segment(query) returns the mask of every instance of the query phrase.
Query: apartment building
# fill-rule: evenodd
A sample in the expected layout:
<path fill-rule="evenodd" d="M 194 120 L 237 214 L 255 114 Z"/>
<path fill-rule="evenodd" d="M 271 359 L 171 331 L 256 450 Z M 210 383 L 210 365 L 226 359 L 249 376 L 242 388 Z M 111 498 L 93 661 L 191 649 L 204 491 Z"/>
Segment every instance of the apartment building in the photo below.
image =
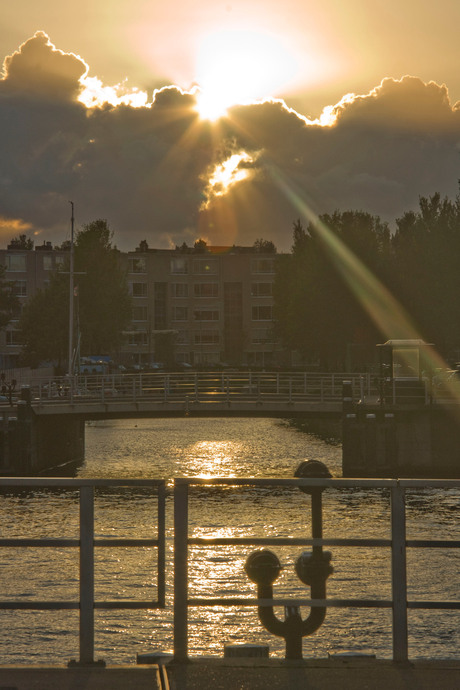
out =
<path fill-rule="evenodd" d="M 14 284 L 14 289 L 22 307 L 37 290 L 45 287 L 49 280 L 50 273 L 62 267 L 70 252 L 62 250 L 54 250 L 50 242 L 45 242 L 31 250 L 21 249 L 12 245 L 5 249 L 0 249 L 0 263 L 5 269 L 5 280 L 10 281 Z M 20 309 L 16 318 L 12 320 L 6 329 L 0 333 L 0 369 L 8 369 L 17 366 L 20 350 L 17 327 L 20 314 Z"/>
<path fill-rule="evenodd" d="M 172 250 L 142 249 L 142 244 L 139 250 L 122 255 L 127 267 L 128 280 L 133 300 L 132 324 L 122 355 L 127 363 L 136 360 L 139 364 L 164 360 L 165 349 L 173 347 L 175 361 L 197 366 L 212 366 L 224 363 L 254 366 L 267 366 L 272 364 L 278 349 L 275 343 L 273 325 L 273 286 L 275 275 L 276 254 L 259 252 L 251 247 L 208 247 L 205 252 L 187 248 Z"/>
<path fill-rule="evenodd" d="M 264 367 L 279 362 L 282 354 L 275 341 L 273 325 L 273 287 L 277 254 L 257 251 L 254 247 L 210 247 L 197 249 L 185 247 L 173 250 L 149 249 L 144 241 L 135 251 L 120 254 L 125 269 L 132 299 L 132 322 L 125 335 L 125 341 L 117 357 L 118 362 L 127 366 L 140 365 L 167 360 L 198 366 L 214 366 L 222 363 Z M 5 278 L 14 282 L 16 292 L 22 305 L 39 289 L 46 286 L 51 271 L 61 268 L 68 257 L 68 251 L 53 249 L 50 242 L 28 250 L 9 247 L 0 251 L 0 262 L 5 268 Z M 0 369 L 17 366 L 20 349 L 16 318 L 0 336 Z"/>

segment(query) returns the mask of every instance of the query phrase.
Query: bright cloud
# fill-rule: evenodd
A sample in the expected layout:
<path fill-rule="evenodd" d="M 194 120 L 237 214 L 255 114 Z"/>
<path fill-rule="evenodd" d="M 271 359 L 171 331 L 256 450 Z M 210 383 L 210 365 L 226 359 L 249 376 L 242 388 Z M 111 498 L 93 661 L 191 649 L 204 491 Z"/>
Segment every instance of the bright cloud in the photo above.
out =
<path fill-rule="evenodd" d="M 259 236 L 273 241 L 280 250 L 290 249 L 292 224 L 299 214 L 286 190 L 286 180 L 302 192 L 310 207 L 319 213 L 356 208 L 391 220 L 417 205 L 419 196 L 439 192 L 452 196 L 456 195 L 460 147 L 460 105 L 451 104 L 447 87 L 413 77 L 386 79 L 365 94 L 347 94 L 337 104 L 327 105 L 318 121 L 292 110 L 281 99 L 264 99 L 253 103 L 254 93 L 248 93 L 248 103 L 228 106 L 227 115 L 214 122 L 200 118 L 197 112 L 198 90 L 186 91 L 174 85 L 155 90 L 149 98 L 143 90 L 130 89 L 126 83 L 110 87 L 93 75 L 83 58 L 56 48 L 46 34 L 38 32 L 5 59 L 0 88 L 0 195 L 1 237 L 27 227 L 29 235 L 40 231 L 44 239 L 61 243 L 68 233 L 68 200 L 74 200 L 77 225 L 103 217 L 109 221 L 120 249 L 132 249 L 144 238 L 150 246 L 165 247 L 205 235 L 210 244 L 252 244 Z"/>

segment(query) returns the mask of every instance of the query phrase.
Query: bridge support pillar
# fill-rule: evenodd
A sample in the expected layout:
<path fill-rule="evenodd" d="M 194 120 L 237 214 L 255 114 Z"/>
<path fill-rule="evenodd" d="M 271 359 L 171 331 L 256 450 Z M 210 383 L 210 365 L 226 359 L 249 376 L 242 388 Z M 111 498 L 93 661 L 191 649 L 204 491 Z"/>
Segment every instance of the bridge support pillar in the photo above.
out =
<path fill-rule="evenodd" d="M 85 444 L 85 424 L 82 418 L 63 415 L 36 415 L 31 407 L 25 401 L 19 401 L 17 411 L 17 417 L 3 420 L 0 436 L 0 473 L 4 475 L 17 476 L 30 476 L 68 464 L 82 462 L 84 458 Z"/>

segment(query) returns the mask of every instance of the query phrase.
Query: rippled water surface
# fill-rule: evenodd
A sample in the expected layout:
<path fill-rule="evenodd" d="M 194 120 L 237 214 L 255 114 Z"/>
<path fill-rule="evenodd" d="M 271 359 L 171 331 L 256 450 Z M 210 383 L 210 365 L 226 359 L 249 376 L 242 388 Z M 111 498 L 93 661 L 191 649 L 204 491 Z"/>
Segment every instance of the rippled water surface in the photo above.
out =
<path fill-rule="evenodd" d="M 88 425 L 86 432 L 86 461 L 78 472 L 78 477 L 118 478 L 167 478 L 169 488 L 174 477 L 184 476 L 291 477 L 300 460 L 321 459 L 336 477 L 341 475 L 341 447 L 287 427 L 285 423 L 268 419 L 188 419 L 124 420 Z M 297 490 L 212 487 L 190 489 L 190 535 L 203 537 L 268 536 L 310 537 L 310 498 Z M 167 508 L 167 609 L 160 611 L 96 611 L 96 658 L 104 658 L 107 663 L 133 663 L 137 653 L 172 650 L 172 496 L 168 489 Z M 2 599 L 29 600 L 78 599 L 78 549 L 1 548 Z M 58 662 L 78 657 L 78 612 L 2 611 L 0 631 L 1 663 Z M 34 491 L 0 495 L 1 537 L 78 537 L 78 495 L 68 492 Z M 345 651 L 373 653 L 380 657 L 391 657 L 391 614 L 389 609 L 330 608 L 321 630 L 304 640 L 304 656 L 318 656 Z M 283 656 L 285 643 L 264 631 L 253 607 L 239 608 L 190 609 L 190 654 L 222 655 L 225 643 L 269 643 L 272 655 Z M 103 547 L 96 549 L 96 600 L 145 599 L 156 597 L 156 549 Z M 389 497 L 385 492 L 356 490 L 326 491 L 323 496 L 325 537 L 368 537 L 389 538 Z M 334 573 L 327 582 L 329 598 L 389 599 L 391 574 L 388 548 L 331 548 Z M 252 546 L 190 547 L 189 597 L 255 596 L 255 586 L 247 580 L 243 567 Z M 140 489 L 98 492 L 95 505 L 96 537 L 155 537 L 156 500 Z M 459 557 L 457 549 L 410 549 L 408 553 L 409 598 L 415 600 L 457 599 Z M 410 493 L 408 497 L 408 538 L 459 539 L 458 520 L 459 492 L 451 491 Z M 411 657 L 457 657 L 460 640 L 458 612 L 409 610 Z M 275 595 L 309 597 L 309 591 L 295 576 L 293 565 L 303 547 L 273 547 L 283 564 L 282 574 L 274 585 Z"/>

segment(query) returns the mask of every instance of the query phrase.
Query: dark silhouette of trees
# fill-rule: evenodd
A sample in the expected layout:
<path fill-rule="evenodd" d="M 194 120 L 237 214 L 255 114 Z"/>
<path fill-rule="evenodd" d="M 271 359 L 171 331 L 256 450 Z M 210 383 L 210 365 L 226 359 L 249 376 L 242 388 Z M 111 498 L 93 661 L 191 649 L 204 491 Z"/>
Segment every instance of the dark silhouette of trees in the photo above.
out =
<path fill-rule="evenodd" d="M 417 322 L 425 339 L 436 344 L 441 351 L 447 354 L 460 346 L 460 304 L 458 298 L 460 294 L 460 195 L 453 202 L 437 193 L 429 197 L 421 197 L 419 201 L 419 210 L 415 212 L 408 212 L 396 221 L 397 228 L 393 238 L 393 288 L 398 297 Z"/>
<path fill-rule="evenodd" d="M 345 362 L 349 346 L 363 345 L 370 354 L 375 344 L 391 338 L 406 337 L 412 327 L 414 335 L 434 344 L 444 357 L 460 361 L 460 194 L 452 201 L 436 193 L 429 197 L 420 197 L 418 210 L 407 212 L 397 220 L 394 234 L 379 218 L 360 211 L 335 212 L 331 215 L 322 215 L 317 222 L 304 227 L 299 220 L 294 224 L 292 254 L 279 257 L 274 291 L 276 328 L 283 344 L 302 353 L 305 361 L 318 360 L 323 368 L 338 368 Z M 384 291 L 389 291 L 412 321 L 399 326 L 396 318 L 385 320 L 392 323 L 391 327 L 384 326 L 385 319 L 375 319 L 373 311 L 394 309 L 395 303 L 385 302 Z M 369 289 L 370 283 L 359 279 L 364 273 L 376 279 L 374 293 Z M 379 305 L 375 303 L 380 284 L 384 287 Z"/>
<path fill-rule="evenodd" d="M 81 337 L 81 354 L 109 354 L 117 352 L 122 340 L 124 330 L 130 322 L 131 314 L 131 302 L 125 273 L 121 266 L 118 251 L 112 244 L 113 234 L 105 220 L 97 220 L 85 226 L 77 234 L 75 244 L 75 272 L 82 274 L 75 277 L 75 283 L 78 295 L 77 311 L 80 323 Z"/>
<path fill-rule="evenodd" d="M 69 276 L 60 271 L 51 274 L 46 288 L 37 291 L 33 297 L 24 306 L 19 323 L 22 344 L 21 357 L 21 363 L 37 368 L 41 361 L 55 361 L 59 371 L 67 358 L 69 338 Z"/>
<path fill-rule="evenodd" d="M 9 281 L 5 280 L 5 267 L 0 265 L 0 330 L 3 330 L 10 322 L 19 313 L 20 307 L 19 301 L 15 291 L 15 285 L 14 281 Z"/>
<path fill-rule="evenodd" d="M 21 234 L 17 237 L 12 238 L 8 245 L 8 248 L 11 249 L 32 250 L 34 247 L 34 243 L 32 239 L 26 236 L 26 234 Z"/>
<path fill-rule="evenodd" d="M 372 269 L 375 274 L 384 274 L 387 269 L 390 246 L 390 235 L 388 227 L 377 218 L 362 212 L 349 211 L 320 216 L 318 224 L 310 223 L 305 229 L 299 220 L 294 224 L 292 254 L 279 258 L 274 290 L 276 327 L 282 341 L 292 349 L 299 350 L 305 360 L 319 360 L 322 369 L 345 367 L 347 346 L 351 343 L 367 345 L 376 339 L 376 330 L 372 319 L 357 299 L 352 275 L 345 270 L 344 249 Z"/>
<path fill-rule="evenodd" d="M 112 244 L 112 232 L 105 220 L 96 220 L 77 232 L 74 249 L 74 299 L 75 331 L 81 335 L 81 355 L 116 353 L 123 336 L 123 331 L 130 322 L 131 312 L 131 302 L 125 274 L 119 260 L 119 252 Z M 34 295 L 25 307 L 19 324 L 22 336 L 22 357 L 24 362 L 34 365 L 45 359 L 54 360 L 60 365 L 67 359 L 69 330 L 69 263 L 62 270 L 51 275 L 48 286 Z"/>
<path fill-rule="evenodd" d="M 272 241 L 260 238 L 255 240 L 253 246 L 256 251 L 262 253 L 271 253 L 275 254 L 277 252 L 276 247 Z"/>

